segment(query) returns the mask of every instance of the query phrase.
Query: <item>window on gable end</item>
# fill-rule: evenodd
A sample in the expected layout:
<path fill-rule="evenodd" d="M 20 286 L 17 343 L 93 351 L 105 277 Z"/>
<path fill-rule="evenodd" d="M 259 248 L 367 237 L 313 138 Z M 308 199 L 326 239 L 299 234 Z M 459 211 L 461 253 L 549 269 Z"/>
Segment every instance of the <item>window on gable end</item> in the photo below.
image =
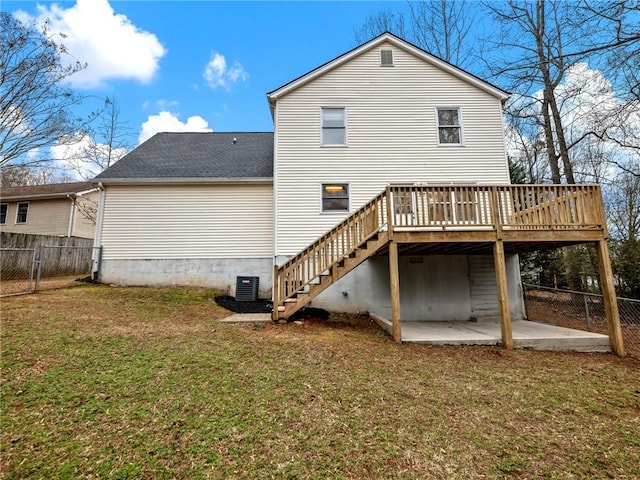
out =
<path fill-rule="evenodd" d="M 391 49 L 381 49 L 380 52 L 380 62 L 381 66 L 393 66 L 394 64 L 393 54 L 393 50 Z"/>
<path fill-rule="evenodd" d="M 459 108 L 437 108 L 438 143 L 441 145 L 462 145 L 463 143 L 461 113 Z"/>
<path fill-rule="evenodd" d="M 321 111 L 322 137 L 322 145 L 346 145 L 346 115 L 345 108 L 322 108 Z"/>

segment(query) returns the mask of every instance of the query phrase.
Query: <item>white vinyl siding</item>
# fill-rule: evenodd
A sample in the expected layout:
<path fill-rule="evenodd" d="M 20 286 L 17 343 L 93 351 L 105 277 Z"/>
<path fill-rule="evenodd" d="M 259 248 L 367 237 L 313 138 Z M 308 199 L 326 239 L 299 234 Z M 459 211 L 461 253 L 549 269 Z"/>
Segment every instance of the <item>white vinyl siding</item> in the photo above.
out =
<path fill-rule="evenodd" d="M 273 256 L 273 209 L 272 184 L 221 184 L 215 185 L 178 185 L 120 186 L 108 185 L 106 189 L 102 235 L 103 259 L 149 259 L 210 258 L 263 258 Z"/>
<path fill-rule="evenodd" d="M 380 48 L 372 48 L 361 55 L 279 98 L 276 105 L 276 157 L 275 166 L 277 223 L 276 255 L 293 255 L 341 220 L 334 215 L 322 215 L 317 185 L 326 182 L 350 183 L 350 211 L 354 211 L 384 189 L 386 184 L 407 182 L 450 183 L 509 183 L 502 119 L 502 107 L 499 99 L 399 48 L 394 48 L 394 68 L 380 68 Z M 348 148 L 322 148 L 318 123 L 319 108 L 332 105 L 343 105 L 348 113 Z M 464 148 L 441 148 L 438 144 L 435 108 L 455 104 L 464 114 Z"/>

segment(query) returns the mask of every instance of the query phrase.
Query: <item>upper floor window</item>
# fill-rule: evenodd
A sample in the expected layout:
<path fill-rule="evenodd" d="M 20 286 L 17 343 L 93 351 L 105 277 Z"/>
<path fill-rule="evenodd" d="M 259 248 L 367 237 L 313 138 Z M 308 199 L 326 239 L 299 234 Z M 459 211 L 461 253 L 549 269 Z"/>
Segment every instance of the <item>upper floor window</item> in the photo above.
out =
<path fill-rule="evenodd" d="M 322 145 L 346 145 L 346 115 L 345 108 L 322 108 L 321 111 L 322 133 Z"/>
<path fill-rule="evenodd" d="M 6 220 L 8 207 L 8 204 L 4 203 L 5 204 L 0 204 L 0 224 L 6 224 Z"/>
<path fill-rule="evenodd" d="M 27 222 L 29 203 L 18 203 L 17 210 L 16 220 L 16 224 L 24 223 L 28 223 Z"/>
<path fill-rule="evenodd" d="M 322 212 L 344 212 L 349 211 L 349 185 L 345 183 L 333 183 L 329 184 L 322 184 Z"/>
<path fill-rule="evenodd" d="M 437 108 L 438 143 L 442 145 L 462 145 L 463 143 L 461 115 L 460 108 Z"/>

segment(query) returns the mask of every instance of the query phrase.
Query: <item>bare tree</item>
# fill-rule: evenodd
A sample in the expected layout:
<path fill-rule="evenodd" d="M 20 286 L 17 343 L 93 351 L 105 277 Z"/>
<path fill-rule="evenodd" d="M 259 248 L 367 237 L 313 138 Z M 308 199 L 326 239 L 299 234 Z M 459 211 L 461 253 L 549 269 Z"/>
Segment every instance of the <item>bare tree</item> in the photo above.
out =
<path fill-rule="evenodd" d="M 65 170 L 57 168 L 51 163 L 42 163 L 29 165 L 17 164 L 5 165 L 0 168 L 0 187 L 28 186 L 55 183 L 63 183 L 72 181 L 75 179 Z"/>
<path fill-rule="evenodd" d="M 406 38 L 405 21 L 405 15 L 400 11 L 395 12 L 391 10 L 387 9 L 366 17 L 362 25 L 354 29 L 354 36 L 357 43 L 364 43 L 377 36 L 385 32 L 390 32 L 401 37 Z"/>
<path fill-rule="evenodd" d="M 409 2 L 410 15 L 413 41 L 418 45 L 443 59 L 460 67 L 465 67 L 471 58 L 471 52 L 469 39 L 473 20 L 469 3 L 465 0 L 430 0 L 432 1 Z"/>
<path fill-rule="evenodd" d="M 105 108 L 88 130 L 75 135 L 75 144 L 70 143 L 63 154 L 62 160 L 67 164 L 69 169 L 81 178 L 86 179 L 92 178 L 116 162 L 131 150 L 132 146 L 129 140 L 130 129 L 121 121 L 119 104 L 116 98 L 107 98 L 105 102 Z"/>
<path fill-rule="evenodd" d="M 510 81 L 510 87 L 539 106 L 540 125 L 543 133 L 553 183 L 560 183 L 563 175 L 569 184 L 575 182 L 561 114 L 556 92 L 568 68 L 581 58 L 574 56 L 569 59 L 565 53 L 565 44 L 573 44 L 574 38 L 578 32 L 572 31 L 567 32 L 563 27 L 571 11 L 565 2 L 548 2 L 544 0 L 527 1 L 509 0 L 505 3 L 497 4 L 488 1 L 485 5 L 492 13 L 501 29 L 500 39 L 491 42 L 494 47 L 503 51 L 502 58 L 486 63 L 493 75 L 501 79 Z M 503 54 L 507 49 L 512 53 L 507 56 Z"/>
<path fill-rule="evenodd" d="M 0 12 L 0 94 L 0 166 L 18 161 L 24 164 L 34 163 L 42 160 L 26 155 L 42 147 L 48 147 L 60 142 L 82 128 L 85 120 L 73 115 L 72 110 L 81 104 L 86 97 L 72 90 L 65 81 L 72 75 L 86 66 L 77 62 L 65 66 L 62 57 L 68 53 L 62 44 L 57 43 L 46 23 L 40 31 L 34 26 L 23 24 L 9 13 Z"/>
<path fill-rule="evenodd" d="M 470 35 L 473 22 L 471 11 L 471 4 L 465 0 L 425 0 L 417 2 L 408 2 L 408 14 L 402 11 L 382 10 L 376 14 L 368 16 L 362 25 L 354 30 L 356 42 L 363 43 L 386 31 L 399 35 L 418 46 L 461 68 L 466 68 L 471 58 L 471 48 Z"/>

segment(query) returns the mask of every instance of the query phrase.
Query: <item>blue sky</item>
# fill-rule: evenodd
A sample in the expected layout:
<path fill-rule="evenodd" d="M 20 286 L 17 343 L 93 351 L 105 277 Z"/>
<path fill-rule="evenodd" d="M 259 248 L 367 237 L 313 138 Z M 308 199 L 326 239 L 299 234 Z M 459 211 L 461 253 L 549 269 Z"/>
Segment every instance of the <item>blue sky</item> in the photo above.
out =
<path fill-rule="evenodd" d="M 218 131 L 273 131 L 273 126 L 265 94 L 356 46 L 354 29 L 363 24 L 366 17 L 381 10 L 403 8 L 404 2 L 264 2 L 80 0 L 69 2 L 2 1 L 0 8 L 32 21 L 52 20 L 52 32 L 63 31 L 67 36 L 64 42 L 76 59 L 88 63 L 88 69 L 71 81 L 87 95 L 116 97 L 121 107 L 121 120 L 127 123 L 134 144 L 138 142 L 142 129 L 147 135 L 170 124 L 189 124 L 189 129 L 209 128 Z M 209 64 L 209 77 L 204 76 Z"/>

